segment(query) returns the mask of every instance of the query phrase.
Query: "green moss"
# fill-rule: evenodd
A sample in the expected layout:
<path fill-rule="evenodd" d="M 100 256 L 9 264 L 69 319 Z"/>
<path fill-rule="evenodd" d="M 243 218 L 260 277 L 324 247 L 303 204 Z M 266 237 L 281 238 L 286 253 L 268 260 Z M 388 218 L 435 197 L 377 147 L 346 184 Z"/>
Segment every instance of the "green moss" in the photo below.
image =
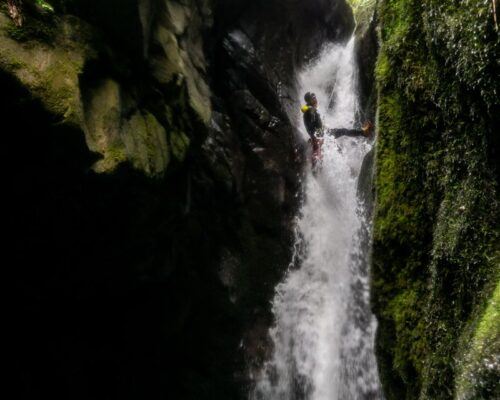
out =
<path fill-rule="evenodd" d="M 178 131 L 174 131 L 170 133 L 170 142 L 172 150 L 172 154 L 179 162 L 183 162 L 186 156 L 189 147 L 190 141 L 186 134 L 183 132 Z"/>
<path fill-rule="evenodd" d="M 398 1 L 389 1 L 381 2 L 379 9 L 381 25 L 382 38 L 384 42 L 384 45 L 391 49 L 396 49 L 400 47 L 404 47 L 407 41 L 407 37 L 413 28 L 414 14 L 419 11 L 414 1 L 410 0 L 400 0 Z"/>
<path fill-rule="evenodd" d="M 491 62 L 495 55 L 499 53 L 500 41 L 499 36 L 494 27 L 490 1 L 466 0 L 462 2 L 440 2 L 435 0 L 426 2 L 424 17 L 428 41 L 435 49 L 439 48 L 441 61 L 451 68 L 455 74 L 457 80 L 471 89 L 477 89 L 489 104 L 494 104 L 500 85 Z"/>
<path fill-rule="evenodd" d="M 117 164 L 125 160 L 126 159 L 125 150 L 123 147 L 119 146 L 110 146 L 107 150 L 106 154 L 107 158 L 112 159 L 115 164 Z"/>
<path fill-rule="evenodd" d="M 55 23 L 45 16 L 25 14 L 23 25 L 19 27 L 14 24 L 10 19 L 5 26 L 5 30 L 11 38 L 19 42 L 25 42 L 34 41 L 43 42 L 49 44 L 53 42 L 57 33 L 57 28 Z"/>
<path fill-rule="evenodd" d="M 422 294 L 418 287 L 412 287 L 412 282 L 405 282 L 409 285 L 407 288 L 391 300 L 388 306 L 389 312 L 394 317 L 396 336 L 398 341 L 402 343 L 402 346 L 397 347 L 394 356 L 394 365 L 397 370 L 404 371 L 403 379 L 406 383 L 411 384 L 414 377 L 408 374 L 407 371 L 422 371 L 425 352 L 426 351 L 425 344 L 421 341 L 424 337 L 425 325 L 420 319 L 421 313 L 420 297 Z"/>
<path fill-rule="evenodd" d="M 64 122 L 78 126 L 82 121 L 82 115 L 79 86 L 79 76 L 89 52 L 87 46 L 83 43 L 73 40 L 70 46 L 64 41 L 69 37 L 82 29 L 79 24 L 74 22 L 59 21 L 57 27 L 57 37 L 60 42 L 55 46 L 49 45 L 40 40 L 22 43 L 12 38 L 6 30 L 0 30 L 0 67 L 6 72 L 14 75 L 28 88 L 33 92 L 34 96 L 40 99 L 48 111 L 54 114 Z M 10 22 L 5 15 L 0 14 L 0 23 L 9 27 Z"/>
<path fill-rule="evenodd" d="M 52 5 L 47 2 L 43 0 L 36 0 L 37 5 L 43 9 L 45 11 L 52 13 L 54 12 L 54 9 Z"/>
<path fill-rule="evenodd" d="M 107 147 L 103 151 L 103 159 L 98 161 L 93 168 L 95 172 L 100 173 L 104 173 L 108 174 L 114 172 L 120 165 L 128 160 L 126 150 L 124 146 L 120 143 L 116 143 Z"/>
<path fill-rule="evenodd" d="M 467 334 L 462 347 L 464 348 L 462 359 L 459 365 L 459 378 L 457 379 L 456 396 L 458 399 L 465 400 L 481 398 L 498 398 L 500 391 L 498 377 L 500 374 L 500 280 L 495 289 L 491 298 L 487 303 L 487 307 L 477 320 L 472 324 L 475 328 L 471 337 Z"/>
<path fill-rule="evenodd" d="M 135 168 L 144 172 L 148 175 L 154 177 L 159 177 L 163 176 L 170 161 L 170 152 L 167 144 L 167 140 L 165 128 L 160 124 L 154 115 L 148 112 L 138 112 L 133 115 L 124 128 L 123 138 L 127 151 L 127 156 L 132 162 Z"/>
<path fill-rule="evenodd" d="M 484 313 L 481 318 L 479 325 L 477 329 L 471 346 L 473 354 L 477 355 L 485 350 L 485 345 L 490 344 L 497 346 L 495 350 L 486 354 L 491 355 L 498 355 L 500 334 L 500 281 L 496 281 L 498 282 L 492 296 Z"/>
<path fill-rule="evenodd" d="M 378 58 L 375 70 L 375 75 L 377 83 L 381 87 L 383 86 L 390 80 L 391 68 L 388 56 L 382 48 L 378 57 Z"/>
<path fill-rule="evenodd" d="M 368 27 L 373 16 L 376 4 L 376 0 L 348 0 L 348 2 L 352 7 L 357 26 L 357 32 L 363 32 Z"/>
<path fill-rule="evenodd" d="M 58 50 L 54 50 L 53 55 L 53 62 L 44 70 L 32 70 L 39 83 L 35 90 L 43 98 L 48 109 L 58 115 L 61 115 L 64 120 L 71 123 L 79 124 L 82 120 L 82 111 L 80 99 L 80 95 L 79 82 L 78 78 L 83 68 L 83 60 L 79 54 L 73 55 L 64 51 Z"/>
<path fill-rule="evenodd" d="M 189 139 L 184 132 L 191 129 L 187 121 L 191 118 L 184 112 L 187 108 L 186 84 L 172 90 L 172 106 L 177 115 L 164 122 L 165 117 L 158 119 L 154 115 L 162 113 L 154 108 L 162 106 L 153 105 L 147 109 L 127 111 L 131 117 L 123 118 L 122 113 L 120 85 L 114 81 L 103 78 L 102 85 L 95 88 L 85 88 L 85 112 L 80 89 L 82 73 L 88 60 L 95 57 L 92 38 L 92 29 L 79 19 L 65 15 L 50 17 L 42 13 L 26 15 L 25 24 L 19 28 L 14 26 L 7 15 L 0 13 L 0 26 L 6 27 L 0 30 L 0 68 L 7 73 L 15 76 L 43 105 L 60 122 L 72 126 L 85 132 L 89 149 L 103 157 L 94 166 L 94 170 L 100 173 L 108 173 L 114 171 L 116 167 L 126 161 L 130 161 L 135 167 L 150 176 L 158 177 L 163 176 L 170 161 L 170 146 L 175 158 L 182 163 L 189 147 Z M 58 1 L 53 3 L 58 12 L 66 8 L 66 2 Z M 50 11 L 49 3 L 42 2 L 42 8 Z M 168 139 L 165 127 L 172 132 Z"/>
<path fill-rule="evenodd" d="M 459 343 L 466 340 L 468 330 L 488 295 L 491 283 L 497 284 L 499 266 L 494 256 L 497 252 L 499 208 L 494 151 L 498 151 L 493 127 L 499 125 L 498 117 L 490 111 L 498 102 L 493 93 L 499 93 L 498 65 L 500 37 L 492 34 L 492 22 L 486 14 L 487 2 L 467 1 L 468 8 L 457 2 L 402 0 L 386 0 L 379 3 L 382 45 L 376 69 L 376 77 L 379 90 L 376 190 L 377 200 L 374 232 L 373 305 L 380 322 L 378 352 L 387 399 L 442 400 L 456 398 L 455 387 L 466 351 L 458 352 Z M 491 396 L 470 398 L 493 398 L 493 379 L 480 380 L 486 384 L 481 390 Z"/>

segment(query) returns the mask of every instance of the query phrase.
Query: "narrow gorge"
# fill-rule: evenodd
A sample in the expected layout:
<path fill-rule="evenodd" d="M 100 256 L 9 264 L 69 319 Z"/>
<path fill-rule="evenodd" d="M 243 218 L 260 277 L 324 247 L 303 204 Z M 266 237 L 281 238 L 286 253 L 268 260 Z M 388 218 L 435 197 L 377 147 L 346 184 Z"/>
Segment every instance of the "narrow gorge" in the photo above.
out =
<path fill-rule="evenodd" d="M 0 94 L 4 133 L 13 171 L 7 198 L 7 257 L 13 265 L 13 317 L 7 326 L 13 337 L 15 398 L 226 400 L 492 400 L 500 398 L 500 340 L 499 179 L 500 41 L 497 0 L 23 0 L 0 0 Z M 314 164 L 301 110 L 306 92 L 315 92 L 325 131 L 319 165 Z M 375 124 L 373 135 L 335 138 L 328 129 L 360 130 L 367 120 Z"/>
<path fill-rule="evenodd" d="M 306 169 L 303 186 L 304 197 L 296 223 L 296 240 L 291 264 L 283 282 L 278 285 L 272 307 L 276 322 L 271 331 L 273 354 L 260 373 L 256 374 L 256 385 L 252 399 L 303 399 L 326 400 L 382 399 L 374 350 L 375 317 L 370 313 L 368 263 L 370 244 L 370 193 L 363 193 L 366 188 L 360 185 L 360 174 L 370 175 L 371 165 L 362 162 L 370 157 L 372 139 L 324 136 L 321 165 Z M 360 124 L 359 79 L 355 48 L 356 41 L 354 37 L 341 44 L 326 44 L 321 54 L 299 76 L 299 94 L 312 90 L 316 93 L 325 124 L 331 128 L 354 128 Z"/>

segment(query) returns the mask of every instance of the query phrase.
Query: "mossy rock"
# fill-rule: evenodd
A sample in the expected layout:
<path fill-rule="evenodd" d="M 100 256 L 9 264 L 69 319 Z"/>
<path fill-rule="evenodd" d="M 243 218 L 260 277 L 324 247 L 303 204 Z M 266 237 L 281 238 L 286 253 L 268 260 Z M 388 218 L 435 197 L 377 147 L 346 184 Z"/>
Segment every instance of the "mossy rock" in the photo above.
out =
<path fill-rule="evenodd" d="M 134 167 L 145 172 L 148 175 L 152 177 L 159 177 L 163 176 L 170 161 L 170 153 L 167 141 L 167 134 L 165 129 L 159 122 L 154 115 L 149 112 L 140 112 L 138 111 L 126 122 L 123 128 L 123 141 L 125 145 L 127 157 L 131 160 Z"/>
<path fill-rule="evenodd" d="M 378 92 L 378 139 L 376 155 L 376 180 L 377 199 L 374 226 L 373 306 L 379 319 L 378 352 L 386 395 L 389 400 L 412 399 L 427 400 L 476 399 L 496 399 L 498 370 L 487 374 L 478 359 L 498 356 L 497 337 L 492 333 L 496 326 L 477 319 L 492 321 L 490 310 L 498 305 L 490 295 L 499 282 L 498 244 L 499 228 L 498 174 L 496 156 L 499 150 L 495 130 L 500 122 L 497 114 L 490 111 L 498 106 L 499 80 L 500 36 L 495 32 L 489 2 L 467 1 L 460 3 L 429 0 L 381 0 L 377 11 L 382 42 L 376 70 Z"/>
<path fill-rule="evenodd" d="M 92 58 L 93 52 L 84 39 L 88 32 L 86 27 L 73 18 L 61 20 L 53 29 L 57 30 L 58 42 L 51 45 L 38 41 L 20 42 L 12 38 L 9 30 L 12 24 L 8 17 L 0 12 L 0 68 L 6 72 L 13 75 L 39 99 L 49 112 L 53 113 L 62 122 L 77 126 L 81 126 L 83 119 L 83 112 L 80 97 L 79 76 L 87 59 Z M 81 37 L 82 41 L 74 39 Z"/>
<path fill-rule="evenodd" d="M 500 373 L 500 282 L 496 287 L 484 310 L 473 324 L 475 326 L 471 339 L 462 345 L 465 353 L 462 357 L 459 367 L 456 389 L 456 396 L 457 400 L 468 400 L 484 398 L 499 398 L 500 394 L 500 383 L 499 379 Z"/>
<path fill-rule="evenodd" d="M 375 0 L 348 0 L 348 3 L 351 5 L 356 22 L 356 31 L 358 35 L 364 34 L 368 28 L 374 15 L 375 10 L 377 1 Z"/>

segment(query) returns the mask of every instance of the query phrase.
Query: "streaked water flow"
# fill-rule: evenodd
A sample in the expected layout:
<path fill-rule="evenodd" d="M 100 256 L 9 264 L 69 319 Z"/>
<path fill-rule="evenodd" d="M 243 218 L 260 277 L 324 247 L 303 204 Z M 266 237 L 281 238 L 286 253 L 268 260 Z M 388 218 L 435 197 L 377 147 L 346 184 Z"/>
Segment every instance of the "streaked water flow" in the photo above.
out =
<path fill-rule="evenodd" d="M 264 366 L 250 396 L 251 400 L 353 400 L 382 399 L 373 347 L 376 322 L 369 309 L 369 278 L 367 273 L 370 228 L 362 201 L 358 198 L 357 187 L 363 159 L 371 149 L 372 143 L 364 138 L 335 138 L 327 137 L 323 147 L 323 166 L 315 176 L 309 168 L 304 181 L 304 199 L 296 224 L 296 248 L 292 264 L 283 282 L 278 285 L 272 307 L 276 323 L 270 331 L 273 347 L 272 356 Z M 312 91 L 316 93 L 324 123 L 328 128 L 352 128 L 360 123 L 358 116 L 357 66 L 355 62 L 354 39 L 343 45 L 331 45 L 325 48 L 320 57 L 298 76 L 301 100 L 305 92 Z M 302 126 L 301 115 L 296 116 L 305 140 L 307 135 Z"/>

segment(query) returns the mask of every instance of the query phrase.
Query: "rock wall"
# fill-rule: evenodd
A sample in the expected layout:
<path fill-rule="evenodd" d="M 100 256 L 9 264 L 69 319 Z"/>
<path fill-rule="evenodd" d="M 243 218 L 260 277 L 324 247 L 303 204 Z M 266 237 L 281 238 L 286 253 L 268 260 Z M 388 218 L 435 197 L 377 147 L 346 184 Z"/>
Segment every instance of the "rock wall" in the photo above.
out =
<path fill-rule="evenodd" d="M 493 399 L 500 397 L 499 277 L 498 219 L 499 214 L 498 177 L 499 143 L 498 139 L 500 82 L 499 78 L 500 36 L 494 26 L 491 2 L 469 0 L 461 2 L 399 0 L 395 1 L 380 0 L 378 10 L 382 47 L 378 59 L 376 73 L 378 89 L 378 138 L 376 160 L 376 185 L 377 197 L 374 238 L 373 305 L 380 322 L 377 343 L 381 374 L 388 399 Z"/>
<path fill-rule="evenodd" d="M 245 397 L 247 364 L 258 363 L 265 353 L 265 333 L 270 322 L 269 299 L 290 258 L 291 222 L 296 205 L 302 153 L 286 110 L 293 105 L 294 71 L 318 52 L 324 40 L 345 38 L 353 29 L 352 13 L 344 1 L 291 2 L 265 1 L 248 2 L 188 0 L 51 1 L 56 12 L 42 11 L 27 0 L 24 4 L 24 25 L 17 28 L 7 16 L 6 3 L 0 3 L 0 80 L 4 130 L 9 149 L 22 149 L 14 168 L 7 225 L 12 239 L 7 256 L 13 262 L 15 365 L 19 397 L 40 398 L 104 399 L 117 398 L 232 399 Z"/>

